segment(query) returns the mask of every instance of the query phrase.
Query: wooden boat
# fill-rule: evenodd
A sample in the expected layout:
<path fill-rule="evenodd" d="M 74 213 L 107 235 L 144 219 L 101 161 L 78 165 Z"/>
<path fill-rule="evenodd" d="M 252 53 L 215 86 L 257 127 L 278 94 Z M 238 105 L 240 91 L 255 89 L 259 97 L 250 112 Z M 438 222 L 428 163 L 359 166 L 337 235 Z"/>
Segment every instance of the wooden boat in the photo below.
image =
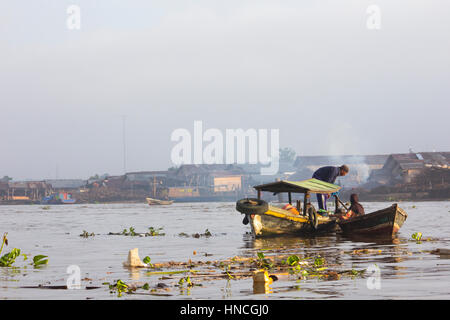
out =
<path fill-rule="evenodd" d="M 245 215 L 243 223 L 250 224 L 253 236 L 258 237 L 281 235 L 305 235 L 333 231 L 337 229 L 336 218 L 331 216 L 323 216 L 317 213 L 314 207 L 310 202 L 310 193 L 330 194 L 339 191 L 341 187 L 315 179 L 308 180 L 296 182 L 292 181 L 280 181 L 253 187 L 257 190 L 258 195 L 258 199 L 242 199 L 236 202 L 236 209 Z M 261 199 L 261 194 L 264 190 L 275 194 L 283 192 L 288 193 L 289 202 L 292 206 L 292 193 L 304 193 L 303 208 L 301 205 L 301 201 L 297 199 L 297 210 L 300 214 L 295 214 L 290 211 L 271 205 Z"/>
<path fill-rule="evenodd" d="M 394 204 L 390 207 L 367 214 L 348 219 L 349 220 L 339 220 L 338 224 L 344 234 L 357 234 L 367 236 L 392 236 L 396 234 L 402 226 L 407 217 L 407 213 L 396 204 Z"/>
<path fill-rule="evenodd" d="M 151 198 L 146 198 L 148 204 L 151 205 L 170 205 L 175 201 L 171 200 L 162 200 Z"/>

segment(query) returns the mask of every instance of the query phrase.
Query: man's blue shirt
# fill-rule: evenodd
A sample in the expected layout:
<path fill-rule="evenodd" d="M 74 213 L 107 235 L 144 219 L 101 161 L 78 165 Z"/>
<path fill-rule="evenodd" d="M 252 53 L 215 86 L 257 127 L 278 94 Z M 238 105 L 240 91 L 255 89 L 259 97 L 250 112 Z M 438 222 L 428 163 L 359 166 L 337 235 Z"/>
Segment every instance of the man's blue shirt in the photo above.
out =
<path fill-rule="evenodd" d="M 340 167 L 328 166 L 324 166 L 326 167 L 322 167 L 315 171 L 312 177 L 313 178 L 320 180 L 325 182 L 334 183 L 340 172 Z"/>

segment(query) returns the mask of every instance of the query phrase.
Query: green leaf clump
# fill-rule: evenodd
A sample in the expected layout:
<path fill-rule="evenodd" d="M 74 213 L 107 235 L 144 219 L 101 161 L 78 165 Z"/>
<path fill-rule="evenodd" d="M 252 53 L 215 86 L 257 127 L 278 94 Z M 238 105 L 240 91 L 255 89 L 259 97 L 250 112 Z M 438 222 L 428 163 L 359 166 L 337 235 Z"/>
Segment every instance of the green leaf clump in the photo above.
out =
<path fill-rule="evenodd" d="M 34 267 L 37 267 L 48 264 L 48 257 L 44 255 L 37 255 L 33 257 L 33 263 Z"/>

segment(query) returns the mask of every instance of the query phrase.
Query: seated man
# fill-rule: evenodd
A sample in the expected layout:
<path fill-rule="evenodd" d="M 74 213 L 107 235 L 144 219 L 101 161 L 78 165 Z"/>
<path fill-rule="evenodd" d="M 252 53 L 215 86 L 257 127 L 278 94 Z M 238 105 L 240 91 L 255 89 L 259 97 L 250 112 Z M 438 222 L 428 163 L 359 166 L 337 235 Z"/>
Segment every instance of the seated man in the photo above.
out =
<path fill-rule="evenodd" d="M 362 215 L 366 214 L 365 213 L 363 206 L 359 203 L 358 195 L 356 194 L 351 194 L 350 199 L 351 206 L 350 207 L 347 213 L 341 217 L 342 219 L 346 220 L 350 218 Z"/>
<path fill-rule="evenodd" d="M 340 176 L 344 176 L 350 171 L 347 165 L 343 165 L 339 167 L 329 166 L 322 167 L 315 171 L 312 177 L 313 178 L 326 182 L 334 184 L 337 177 Z M 327 210 L 326 202 L 329 197 L 329 194 L 317 194 L 317 198 L 319 209 Z"/>

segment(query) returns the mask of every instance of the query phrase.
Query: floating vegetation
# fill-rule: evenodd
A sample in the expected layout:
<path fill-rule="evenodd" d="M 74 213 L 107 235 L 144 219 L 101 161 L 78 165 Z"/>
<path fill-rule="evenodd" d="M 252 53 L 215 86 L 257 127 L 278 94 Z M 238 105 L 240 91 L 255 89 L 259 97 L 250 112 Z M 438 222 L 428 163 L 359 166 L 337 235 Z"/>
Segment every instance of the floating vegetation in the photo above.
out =
<path fill-rule="evenodd" d="M 44 206 L 40 209 L 45 210 L 50 210 L 51 208 L 51 207 L 47 205 L 48 206 Z"/>
<path fill-rule="evenodd" d="M 420 242 L 422 238 L 422 233 L 420 232 L 417 232 L 413 233 L 411 237 L 418 242 Z"/>
<path fill-rule="evenodd" d="M 181 278 L 178 282 L 178 286 L 183 287 L 183 286 L 185 283 L 187 287 L 192 287 L 198 285 L 196 286 L 201 286 L 201 284 L 194 284 L 191 280 L 189 274 L 187 277 Z"/>
<path fill-rule="evenodd" d="M 193 287 L 202 286 L 203 281 L 207 282 L 224 280 L 225 281 L 245 279 L 253 279 L 253 293 L 269 293 L 274 292 L 267 285 L 278 280 L 299 282 L 304 281 L 336 281 L 347 278 L 365 277 L 366 269 L 346 269 L 339 263 L 332 263 L 323 256 L 318 254 L 308 256 L 293 254 L 288 255 L 270 254 L 257 251 L 254 256 L 235 256 L 224 260 L 196 261 L 189 259 L 185 261 L 173 261 L 158 263 L 152 261 L 147 255 L 143 260 L 148 271 L 144 273 L 144 277 L 158 278 L 160 282 L 152 285 L 152 282 L 126 283 L 121 280 L 117 280 L 113 284 L 107 283 L 111 293 L 116 293 L 119 297 L 125 294 L 139 294 L 164 296 L 171 295 L 160 291 L 163 290 L 168 291 L 175 287 L 180 289 L 180 294 L 189 294 Z M 255 290 L 258 286 L 257 280 L 264 277 L 263 290 Z M 379 251 L 362 250 L 356 252 L 370 253 Z"/>
<path fill-rule="evenodd" d="M 122 231 L 122 235 L 131 236 L 136 236 L 137 234 L 136 235 L 134 227 L 130 227 L 129 231 L 128 233 L 127 229 L 125 229 Z"/>
<path fill-rule="evenodd" d="M 109 285 L 110 293 L 118 292 L 117 293 L 119 298 L 120 297 L 121 297 L 123 293 L 128 292 L 126 293 L 131 293 L 132 291 L 133 290 L 128 288 L 130 287 L 123 281 L 119 279 L 113 284 L 105 283 L 103 284 Z"/>
<path fill-rule="evenodd" d="M 151 258 L 148 256 L 147 256 L 143 259 L 143 263 L 144 263 L 153 268 L 154 267 L 152 263 L 151 265 Z"/>
<path fill-rule="evenodd" d="M 133 236 L 145 237 L 152 236 L 163 236 L 166 234 L 160 231 L 164 229 L 162 227 L 160 228 L 149 227 L 148 229 L 149 231 L 144 233 L 140 233 L 136 232 L 134 227 L 130 227 L 129 230 L 125 229 L 122 232 L 118 233 L 109 232 L 108 235 L 114 235 Z"/>
<path fill-rule="evenodd" d="M 211 237 L 212 235 L 212 234 L 207 228 L 204 233 L 196 233 L 191 235 L 191 237 L 196 238 L 207 237 Z M 178 234 L 178 236 L 183 237 L 190 237 L 187 233 L 183 232 L 182 232 Z"/>
<path fill-rule="evenodd" d="M 149 227 L 149 232 L 147 233 L 151 236 L 163 236 L 166 234 L 159 231 L 163 230 L 163 228 L 162 227 L 158 228 L 157 229 L 153 227 Z"/>
<path fill-rule="evenodd" d="M 432 241 L 434 240 L 428 237 L 429 238 L 423 238 L 423 236 L 421 232 L 416 232 L 414 233 L 413 233 L 411 237 L 417 244 L 421 244 L 423 240 L 424 241 Z"/>
<path fill-rule="evenodd" d="M 197 233 L 192 235 L 192 237 L 196 238 L 205 237 L 209 237 L 213 235 L 211 233 L 207 228 L 204 233 L 201 234 Z"/>
<path fill-rule="evenodd" d="M 95 233 L 91 232 L 93 233 L 90 233 L 85 230 L 84 229 L 81 235 L 80 233 L 80 237 L 86 238 L 95 236 Z"/>
<path fill-rule="evenodd" d="M 33 263 L 34 267 L 40 267 L 40 266 L 48 264 L 48 257 L 44 255 L 38 255 L 33 257 Z"/>
<path fill-rule="evenodd" d="M 314 262 L 314 266 L 319 267 L 319 266 L 323 266 L 325 263 L 325 259 L 320 256 L 319 256 L 315 258 Z"/>
<path fill-rule="evenodd" d="M 257 255 L 256 263 L 259 269 L 260 268 L 267 269 L 271 269 L 273 266 L 273 264 L 271 260 L 266 258 L 263 252 L 258 252 Z"/>
<path fill-rule="evenodd" d="M 11 251 L 11 252 L 4 254 L 0 259 L 0 267 L 8 267 L 13 266 L 11 265 L 15 263 L 16 258 L 20 256 L 20 249 L 14 248 Z M 24 256 L 24 262 L 27 258 L 26 255 L 22 255 Z"/>
<path fill-rule="evenodd" d="M 21 250 L 17 248 L 13 248 L 9 253 L 7 253 L 0 257 L 0 267 L 11 267 L 15 262 L 18 257 L 21 256 L 23 257 L 23 261 L 26 261 L 28 258 L 26 254 L 21 253 Z M 33 257 L 33 262 L 30 264 L 36 267 L 40 267 L 40 266 L 48 264 L 48 259 L 44 259 L 49 257 L 42 255 L 38 255 Z M 2 240 L 2 244 L 0 248 L 0 255 L 4 247 L 4 245 L 8 245 L 7 233 L 4 233 Z"/>
<path fill-rule="evenodd" d="M 167 296 L 167 294 L 162 294 L 154 293 L 159 290 L 170 291 L 167 285 L 163 283 L 158 283 L 155 288 L 150 287 L 149 283 L 137 284 L 133 283 L 129 284 L 119 279 L 115 283 L 111 284 L 109 282 L 105 282 L 102 284 L 108 286 L 111 294 L 116 293 L 118 297 L 121 297 L 124 293 L 129 294 L 142 294 L 142 293 L 137 290 L 141 289 L 148 292 L 143 294 L 157 295 Z M 194 284 L 188 279 L 188 280 L 192 287 Z"/>

